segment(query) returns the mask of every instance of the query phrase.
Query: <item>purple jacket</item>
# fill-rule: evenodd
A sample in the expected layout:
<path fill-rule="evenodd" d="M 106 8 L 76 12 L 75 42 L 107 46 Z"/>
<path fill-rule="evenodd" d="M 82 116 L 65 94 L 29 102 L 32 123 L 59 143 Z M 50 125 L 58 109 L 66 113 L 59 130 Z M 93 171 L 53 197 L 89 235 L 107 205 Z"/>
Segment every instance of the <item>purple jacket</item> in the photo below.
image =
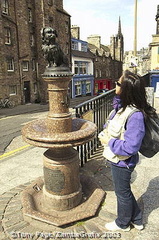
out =
<path fill-rule="evenodd" d="M 116 139 L 114 138 L 110 140 L 108 144 L 112 152 L 118 155 L 128 156 L 132 156 L 126 160 L 122 161 L 119 161 L 117 164 L 113 163 L 115 165 L 122 167 L 133 167 L 138 163 L 139 159 L 138 151 L 139 151 L 143 138 L 145 134 L 145 129 L 144 118 L 143 113 L 139 111 L 140 112 L 135 112 L 129 117 L 126 125 L 126 129 L 124 135 L 124 140 Z M 121 107 L 120 101 L 119 97 L 115 97 L 113 104 L 117 112 Z M 113 117 L 115 116 L 111 116 L 111 120 Z"/>

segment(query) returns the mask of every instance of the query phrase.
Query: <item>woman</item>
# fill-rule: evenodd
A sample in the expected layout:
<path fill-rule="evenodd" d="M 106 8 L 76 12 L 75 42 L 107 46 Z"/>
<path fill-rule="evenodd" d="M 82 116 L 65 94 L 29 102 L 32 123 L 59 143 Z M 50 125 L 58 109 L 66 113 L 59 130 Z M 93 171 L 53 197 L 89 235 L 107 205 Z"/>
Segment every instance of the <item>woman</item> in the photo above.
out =
<path fill-rule="evenodd" d="M 156 114 L 150 109 L 152 109 L 146 100 L 146 94 L 144 85 L 144 81 L 137 75 L 127 70 L 126 70 L 120 78 L 116 83 L 116 96 L 114 100 L 114 105 L 115 111 L 111 113 L 108 124 L 106 128 L 103 132 L 105 134 L 100 134 L 99 138 L 102 144 L 105 146 L 103 154 L 106 158 L 111 164 L 111 169 L 114 187 L 117 198 L 117 216 L 116 220 L 105 225 L 106 229 L 114 231 L 117 230 L 130 231 L 130 225 L 133 225 L 136 229 L 141 230 L 144 228 L 142 221 L 142 214 L 140 209 L 131 190 L 130 183 L 132 173 L 135 167 L 139 160 L 138 152 L 140 148 L 143 138 L 145 134 L 145 129 L 144 118 L 148 115 Z"/>

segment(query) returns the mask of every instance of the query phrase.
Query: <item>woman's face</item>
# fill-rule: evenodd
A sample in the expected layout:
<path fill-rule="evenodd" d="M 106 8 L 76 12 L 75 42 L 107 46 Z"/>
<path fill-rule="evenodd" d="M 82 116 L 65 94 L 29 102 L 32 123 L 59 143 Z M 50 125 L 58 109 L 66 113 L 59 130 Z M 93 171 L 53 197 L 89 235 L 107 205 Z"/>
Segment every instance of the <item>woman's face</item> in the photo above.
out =
<path fill-rule="evenodd" d="M 121 87 L 122 79 L 123 76 L 122 75 L 116 83 L 116 88 L 115 93 L 118 95 L 120 95 L 121 91 Z"/>

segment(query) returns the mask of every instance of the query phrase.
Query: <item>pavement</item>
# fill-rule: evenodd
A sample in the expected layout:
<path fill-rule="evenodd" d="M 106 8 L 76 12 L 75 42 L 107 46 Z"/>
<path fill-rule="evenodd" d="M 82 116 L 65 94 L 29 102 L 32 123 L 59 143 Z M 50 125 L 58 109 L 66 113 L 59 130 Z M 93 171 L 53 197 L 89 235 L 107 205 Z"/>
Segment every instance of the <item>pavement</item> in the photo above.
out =
<path fill-rule="evenodd" d="M 29 184 L 40 176 L 43 176 L 42 161 L 42 155 L 45 149 L 27 145 L 23 140 L 21 135 L 13 140 L 6 150 L 5 154 L 0 159 L 0 173 L 1 177 L 0 182 L 1 187 L 0 192 L 0 240 L 19 239 L 70 239 L 70 238 L 77 239 L 111 239 L 134 240 L 155 240 L 159 239 L 159 160 L 159 153 L 153 157 L 148 159 L 141 155 L 139 164 L 136 167 L 133 173 L 131 183 L 133 192 L 143 212 L 144 230 L 139 231 L 132 227 L 130 232 L 121 232 L 123 231 L 111 232 L 107 231 L 104 227 L 105 223 L 112 221 L 116 218 L 116 202 L 109 165 L 106 164 L 102 156 L 102 147 L 98 149 L 95 155 L 93 155 L 80 171 L 88 175 L 94 179 L 106 193 L 106 196 L 98 212 L 95 217 L 74 223 L 68 226 L 58 227 L 47 225 L 49 226 L 44 225 L 39 222 L 38 226 L 33 226 L 24 220 L 22 213 L 22 207 L 20 198 L 20 194 Z M 155 106 L 159 114 L 159 99 L 155 99 Z M 21 149 L 19 152 L 14 152 L 17 147 Z M 8 116 L 5 112 L 3 116 Z"/>
<path fill-rule="evenodd" d="M 4 108 L 0 109 L 0 118 L 4 118 L 4 117 L 16 115 L 28 113 L 41 112 L 48 111 L 49 109 L 49 105 L 48 103 L 44 104 L 32 103 L 27 103 L 29 104 L 14 106 L 16 107 L 9 109 L 11 108 Z M 84 96 L 74 99 L 70 99 L 70 108 L 72 108 L 77 105 L 92 98 L 92 96 Z"/>
<path fill-rule="evenodd" d="M 21 114 L 30 113 L 39 112 L 48 111 L 49 107 L 49 105 L 47 104 L 35 104 L 30 103 L 23 105 L 19 105 L 13 108 L 4 108 L 0 109 L 0 118 L 3 118 L 9 116 L 17 115 Z"/>

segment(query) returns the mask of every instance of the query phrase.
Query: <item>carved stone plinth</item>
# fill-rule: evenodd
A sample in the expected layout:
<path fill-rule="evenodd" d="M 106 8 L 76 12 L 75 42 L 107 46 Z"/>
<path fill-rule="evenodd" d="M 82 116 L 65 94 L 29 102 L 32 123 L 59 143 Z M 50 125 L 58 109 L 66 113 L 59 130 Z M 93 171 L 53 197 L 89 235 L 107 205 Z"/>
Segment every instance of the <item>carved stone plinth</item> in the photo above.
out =
<path fill-rule="evenodd" d="M 76 206 L 81 202 L 82 196 L 82 191 L 79 176 L 79 160 L 77 151 L 70 147 L 71 148 L 55 149 L 49 150 L 44 153 L 44 183 L 43 194 L 44 192 L 43 201 L 43 205 L 46 210 L 52 205 L 52 209 L 59 210 L 58 211 L 71 209 Z"/>
<path fill-rule="evenodd" d="M 42 178 L 38 179 L 24 190 L 21 195 L 23 210 L 24 219 L 34 226 L 37 226 L 38 222 L 40 221 L 44 223 L 51 224 L 55 226 L 61 226 L 65 225 L 95 216 L 98 209 L 104 199 L 105 193 L 90 177 L 81 174 L 80 181 L 82 189 L 82 198 L 80 204 L 73 208 L 68 210 L 64 210 L 60 211 L 55 209 L 50 204 L 47 208 L 43 207 L 44 202 L 44 198 L 45 192 L 43 191 L 44 183 Z M 45 231 L 45 224 L 43 229 Z M 62 195 L 61 198 L 62 200 Z M 60 203 L 60 199 L 59 200 Z"/>

